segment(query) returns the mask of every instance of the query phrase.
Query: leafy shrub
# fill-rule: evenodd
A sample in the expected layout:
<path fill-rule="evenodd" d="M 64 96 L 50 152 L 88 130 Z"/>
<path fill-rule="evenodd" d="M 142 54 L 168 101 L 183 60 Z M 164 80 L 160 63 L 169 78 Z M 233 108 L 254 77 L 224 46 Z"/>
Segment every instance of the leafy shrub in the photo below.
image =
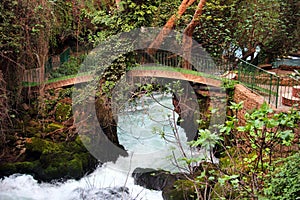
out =
<path fill-rule="evenodd" d="M 265 197 L 262 199 L 283 200 L 291 200 L 300 199 L 300 158 L 299 160 L 300 153 L 296 153 L 293 155 L 281 160 L 282 161 L 283 160 L 283 164 L 277 167 L 274 171 L 270 173 L 268 181 L 265 185 L 265 187 L 264 191 Z"/>

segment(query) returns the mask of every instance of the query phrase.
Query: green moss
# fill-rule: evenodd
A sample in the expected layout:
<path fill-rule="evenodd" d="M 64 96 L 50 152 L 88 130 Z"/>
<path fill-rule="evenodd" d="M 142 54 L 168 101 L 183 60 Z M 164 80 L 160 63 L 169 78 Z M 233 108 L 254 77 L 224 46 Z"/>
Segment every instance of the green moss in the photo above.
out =
<path fill-rule="evenodd" d="M 3 174 L 5 176 L 15 173 L 17 170 L 16 165 L 13 163 L 5 163 L 0 165 L 0 170 L 1 174 Z"/>
<path fill-rule="evenodd" d="M 37 134 L 41 133 L 41 127 L 37 126 L 28 126 L 30 127 L 26 127 L 27 138 L 28 137 L 33 137 Z"/>
<path fill-rule="evenodd" d="M 37 180 L 46 181 L 50 181 L 54 179 L 61 179 L 72 178 L 79 179 L 85 174 L 95 169 L 98 163 L 98 162 L 86 149 L 78 136 L 74 141 L 68 142 L 63 142 L 59 143 L 55 142 L 45 139 L 34 137 L 27 141 L 26 146 L 26 161 L 24 162 L 7 163 L 0 165 L 0 176 L 7 176 L 16 173 L 24 173 L 33 175 Z"/>
<path fill-rule="evenodd" d="M 36 163 L 29 168 L 29 163 L 23 168 L 27 169 L 26 173 L 34 174 L 39 180 L 48 181 L 55 179 L 68 178 L 73 178 L 77 179 L 82 177 L 82 176 L 96 167 L 97 161 L 85 148 L 82 143 L 78 136 L 75 141 L 69 142 L 56 143 L 45 139 L 37 138 L 31 138 L 31 141 L 26 144 L 27 152 L 26 150 L 27 157 L 36 157 Z M 2 169 L 11 175 L 11 172 L 17 173 L 22 167 L 18 167 L 15 163 Z"/>
<path fill-rule="evenodd" d="M 47 177 L 52 177 L 52 179 L 58 179 L 63 177 L 66 178 L 79 178 L 83 175 L 84 171 L 83 170 L 83 166 L 82 161 L 76 158 L 75 158 L 71 160 L 65 160 L 62 158 L 60 159 L 59 159 L 52 161 L 50 165 L 45 168 L 44 172 Z"/>
<path fill-rule="evenodd" d="M 39 165 L 39 161 L 35 161 L 31 162 L 27 161 L 25 162 L 19 162 L 11 163 L 7 163 L 0 165 L 0 171 L 3 176 L 7 176 L 16 173 L 21 173 L 34 174 L 34 171 L 37 171 Z"/>
<path fill-rule="evenodd" d="M 31 138 L 31 142 L 26 143 L 26 148 L 29 153 L 34 153 L 49 154 L 55 152 L 59 152 L 61 148 L 61 146 L 59 143 L 55 143 L 47 140 L 46 139 L 36 138 Z"/>

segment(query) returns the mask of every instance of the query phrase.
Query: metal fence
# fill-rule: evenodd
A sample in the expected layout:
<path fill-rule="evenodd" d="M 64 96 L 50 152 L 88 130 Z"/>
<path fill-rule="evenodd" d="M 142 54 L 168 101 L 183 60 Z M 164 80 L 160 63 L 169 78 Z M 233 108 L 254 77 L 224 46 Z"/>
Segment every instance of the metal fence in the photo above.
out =
<path fill-rule="evenodd" d="M 135 51 L 134 54 L 135 54 L 135 58 L 134 59 L 136 63 L 144 65 L 153 64 L 160 65 L 168 67 L 181 67 L 182 62 L 182 58 L 178 55 L 175 54 L 171 52 L 161 51 L 156 52 L 154 55 L 150 55 L 150 54 L 143 50 L 139 50 L 141 51 Z"/>
<path fill-rule="evenodd" d="M 151 64 L 155 64 L 168 67 L 174 67 L 183 68 L 184 59 L 183 59 L 181 55 L 178 55 L 171 52 L 163 51 L 159 51 L 157 52 L 153 55 L 149 55 L 147 52 L 143 51 L 138 51 L 136 52 L 135 53 L 135 59 L 136 63 L 142 64 L 144 65 Z M 232 63 L 223 61 L 224 60 L 217 60 L 210 57 L 192 57 L 190 61 L 188 63 L 189 66 L 192 70 L 212 75 L 219 76 L 232 69 Z"/>
<path fill-rule="evenodd" d="M 240 60 L 238 66 L 238 79 L 242 84 L 246 86 L 253 91 L 254 91 L 262 95 L 267 103 L 272 104 L 276 106 L 276 108 L 278 107 L 279 91 L 280 81 L 280 77 L 275 74 L 271 73 L 260 68 L 256 66 L 242 60 Z"/>

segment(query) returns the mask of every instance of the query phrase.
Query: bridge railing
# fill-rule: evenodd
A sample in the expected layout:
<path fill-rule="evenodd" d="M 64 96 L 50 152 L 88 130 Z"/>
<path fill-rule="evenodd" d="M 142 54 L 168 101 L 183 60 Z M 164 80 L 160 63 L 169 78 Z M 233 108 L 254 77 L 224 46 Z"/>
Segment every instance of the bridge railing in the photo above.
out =
<path fill-rule="evenodd" d="M 192 58 L 192 62 L 197 71 L 212 75 L 216 76 L 220 76 L 229 71 L 232 69 L 233 69 L 233 63 L 225 61 L 226 60 L 208 58 L 194 57 L 196 58 Z"/>
<path fill-rule="evenodd" d="M 70 57 L 71 50 L 70 48 L 66 48 L 59 56 L 50 56 L 48 60 L 46 62 L 44 68 L 44 77 L 40 75 L 42 70 L 41 68 L 37 68 L 29 69 L 24 71 L 23 80 L 23 82 L 28 83 L 40 83 L 45 81 L 46 79 L 47 74 L 48 74 L 55 68 L 59 67 L 64 63 L 68 61 Z"/>
<path fill-rule="evenodd" d="M 269 72 L 249 63 L 242 60 L 239 60 L 238 69 L 238 79 L 242 84 L 246 86 L 253 91 L 257 92 L 258 93 L 264 97 L 265 101 L 276 106 L 276 109 L 278 106 L 280 77 L 275 74 Z"/>
<path fill-rule="evenodd" d="M 39 68 L 35 68 L 33 69 L 25 70 L 23 76 L 23 82 L 31 83 L 34 82 L 39 83 L 43 81 L 44 81 L 44 79 L 42 80 L 40 79 L 45 77 L 41 77 L 41 70 L 43 69 Z"/>
<path fill-rule="evenodd" d="M 171 52 L 159 51 L 157 52 L 153 55 L 148 54 L 146 51 L 140 50 L 142 51 L 136 51 L 135 54 L 135 61 L 136 63 L 145 65 L 150 64 L 155 64 L 164 66 L 177 67 L 181 67 L 182 62 L 182 58 L 178 55 L 175 54 Z"/>
<path fill-rule="evenodd" d="M 182 68 L 183 64 L 183 59 L 181 55 L 178 55 L 171 52 L 159 51 L 157 52 L 153 55 L 149 55 L 147 52 L 143 51 L 137 51 L 135 61 L 136 59 L 136 63 L 147 65 L 148 63 L 161 65 L 164 66 L 175 67 Z M 232 69 L 232 63 L 223 61 L 224 60 L 218 60 L 207 57 L 192 57 L 190 63 L 189 63 L 192 69 L 196 71 L 205 73 L 217 76 L 219 76 Z"/>

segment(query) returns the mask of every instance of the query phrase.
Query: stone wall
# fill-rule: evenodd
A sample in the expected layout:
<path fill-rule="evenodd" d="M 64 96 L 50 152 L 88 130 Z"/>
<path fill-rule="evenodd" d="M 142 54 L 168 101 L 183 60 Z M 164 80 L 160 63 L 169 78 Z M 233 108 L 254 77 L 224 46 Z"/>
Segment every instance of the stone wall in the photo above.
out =
<path fill-rule="evenodd" d="M 239 125 L 243 125 L 245 124 L 245 120 L 244 116 L 246 112 L 250 112 L 257 109 L 262 105 L 264 101 L 263 97 L 251 91 L 244 86 L 240 84 L 235 85 L 235 90 L 233 100 L 237 103 L 243 101 L 244 103 L 243 109 L 241 109 L 238 113 Z M 300 124 L 298 124 L 298 127 L 294 128 L 295 138 L 294 140 L 295 144 L 298 144 L 300 139 Z M 286 112 L 289 110 L 285 109 L 277 109 L 272 106 L 270 106 L 274 111 L 274 113 L 282 112 Z M 295 149 L 299 150 L 299 145 L 294 145 L 287 149 L 290 149 L 288 150 Z"/>
<path fill-rule="evenodd" d="M 245 121 L 244 116 L 246 112 L 250 112 L 254 110 L 259 108 L 263 103 L 264 102 L 264 98 L 258 94 L 255 93 L 251 91 L 244 86 L 240 84 L 237 84 L 235 87 L 234 97 L 233 98 L 234 102 L 238 103 L 242 101 L 244 102 L 243 106 L 243 109 L 238 112 L 238 116 L 237 116 L 240 122 L 240 125 L 243 125 Z"/>

